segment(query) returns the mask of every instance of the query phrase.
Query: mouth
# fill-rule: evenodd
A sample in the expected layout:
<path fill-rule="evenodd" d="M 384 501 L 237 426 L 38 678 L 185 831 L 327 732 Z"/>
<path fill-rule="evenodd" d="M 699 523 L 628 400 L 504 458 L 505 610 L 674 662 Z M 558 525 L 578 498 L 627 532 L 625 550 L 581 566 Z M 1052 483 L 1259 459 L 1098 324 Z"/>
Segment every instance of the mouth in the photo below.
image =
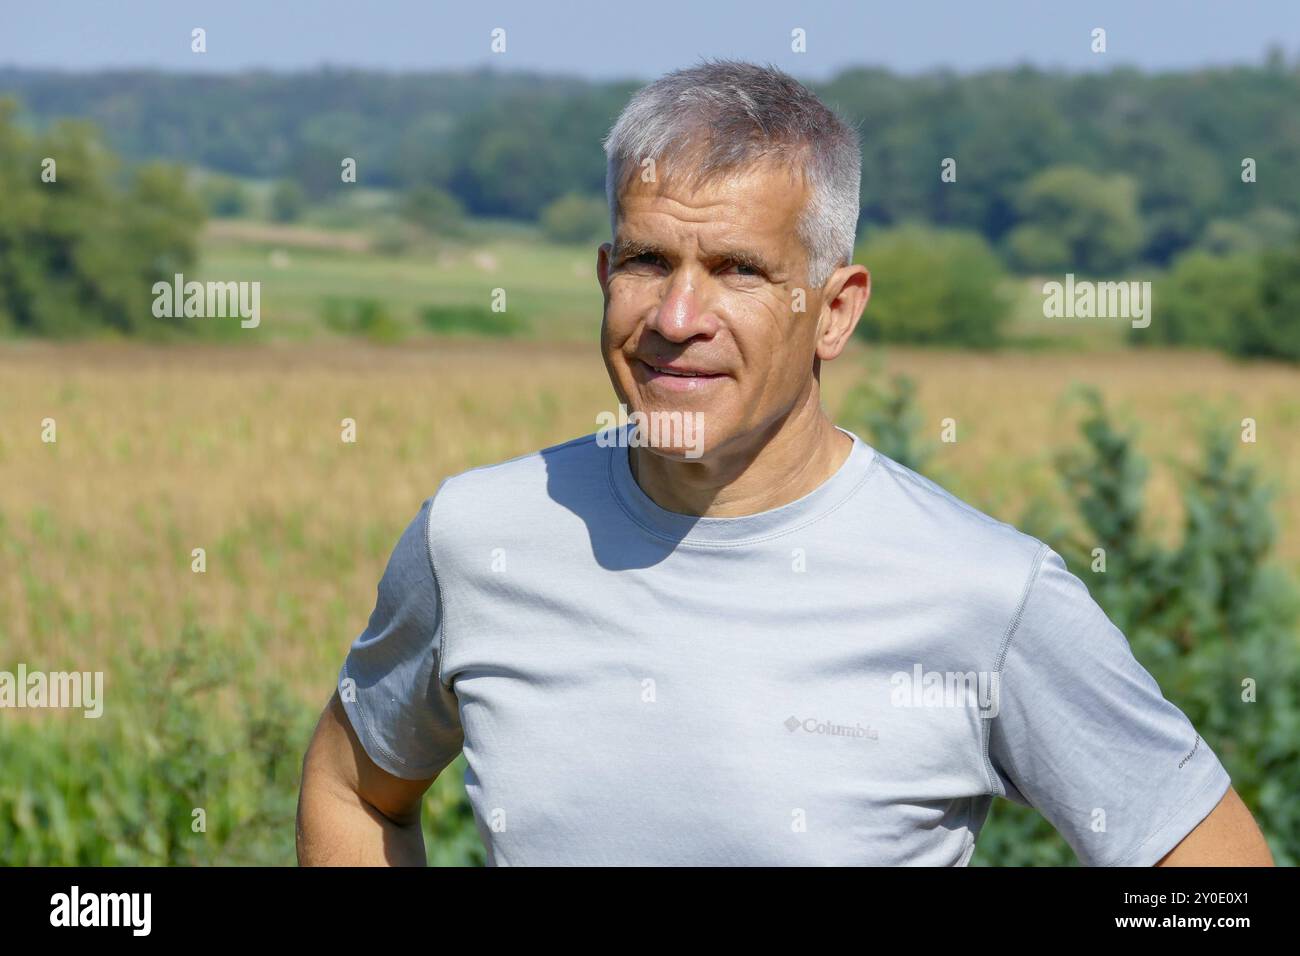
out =
<path fill-rule="evenodd" d="M 698 389 L 727 378 L 726 374 L 698 368 L 682 364 L 654 365 L 642 360 L 637 360 L 637 365 L 640 372 L 639 378 L 648 383 L 671 390 L 678 391 Z"/>

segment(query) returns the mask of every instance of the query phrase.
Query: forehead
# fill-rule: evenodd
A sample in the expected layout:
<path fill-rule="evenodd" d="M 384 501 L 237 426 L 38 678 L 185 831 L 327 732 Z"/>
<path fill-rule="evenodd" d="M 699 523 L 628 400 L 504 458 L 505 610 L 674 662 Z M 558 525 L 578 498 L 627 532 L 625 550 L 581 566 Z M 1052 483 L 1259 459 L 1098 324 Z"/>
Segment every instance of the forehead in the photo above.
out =
<path fill-rule="evenodd" d="M 774 247 L 797 243 L 796 227 L 805 207 L 808 189 L 796 166 L 777 161 L 761 161 L 741 168 L 720 172 L 708 177 L 659 175 L 654 182 L 645 182 L 635 173 L 619 195 L 617 234 L 619 239 L 667 239 L 692 236 L 762 243 Z"/>

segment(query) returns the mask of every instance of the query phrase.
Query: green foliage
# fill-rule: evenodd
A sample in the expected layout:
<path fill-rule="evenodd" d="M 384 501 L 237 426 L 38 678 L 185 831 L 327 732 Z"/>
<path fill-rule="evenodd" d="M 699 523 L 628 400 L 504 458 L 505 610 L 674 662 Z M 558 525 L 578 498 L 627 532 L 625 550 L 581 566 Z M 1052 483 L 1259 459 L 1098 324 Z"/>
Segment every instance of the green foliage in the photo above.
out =
<path fill-rule="evenodd" d="M 403 199 L 402 215 L 408 221 L 435 235 L 448 236 L 460 234 L 463 230 L 463 210 L 459 202 L 447 192 L 434 186 L 423 185 L 412 188 Z"/>
<path fill-rule="evenodd" d="M 949 230 L 937 230 L 919 225 L 907 225 L 870 234 L 855 254 L 855 261 L 863 263 L 873 274 L 871 298 L 855 333 L 872 342 L 904 342 L 955 347 L 987 347 L 999 343 L 1000 329 L 1010 311 L 1010 304 L 1002 290 L 1003 271 L 997 258 L 979 234 Z"/>
<path fill-rule="evenodd" d="M 1094 389 L 1081 392 L 1089 411 L 1082 423 L 1084 446 L 1061 454 L 1058 464 L 1071 496 L 1079 505 L 1081 522 L 1074 532 L 1051 541 L 1129 642 L 1135 656 L 1216 751 L 1231 775 L 1234 787 L 1254 813 L 1280 866 L 1300 862 L 1300 811 L 1292 797 L 1300 788 L 1300 669 L 1295 641 L 1300 602 L 1295 582 L 1266 560 L 1275 534 L 1270 507 L 1273 492 L 1262 485 L 1253 467 L 1236 461 L 1240 444 L 1235 429 L 1204 425 L 1200 462 L 1180 469 L 1186 518 L 1181 542 L 1171 549 L 1154 540 L 1145 526 L 1142 490 L 1147 470 L 1130 433 L 1117 430 Z M 976 854 L 1003 865 L 1027 865 L 1066 854 L 1063 844 L 1024 808 L 996 806 Z M 1257 698 L 1250 699 L 1245 689 L 1253 684 Z M 1104 572 L 1098 561 L 1104 548 Z"/>
<path fill-rule="evenodd" d="M 285 171 L 287 176 L 302 187 L 305 195 L 315 203 L 338 194 L 343 188 L 351 189 L 342 179 L 342 162 L 344 158 L 359 159 L 354 151 L 357 144 L 366 142 L 366 119 L 350 111 L 334 109 L 325 110 L 313 109 L 303 120 L 300 141 L 289 157 Z M 359 171 L 364 175 L 368 172 L 368 167 Z"/>
<path fill-rule="evenodd" d="M 1144 486 L 1148 473 L 1148 464 L 1136 452 L 1133 434 L 1117 431 L 1107 415 L 1098 392 L 1088 388 L 1076 388 L 1069 393 L 1085 403 L 1089 414 L 1079 423 L 1084 445 L 1060 451 L 1055 462 L 1067 492 L 1074 503 L 1087 530 L 1087 538 L 1075 542 L 1074 553 L 1090 552 L 1088 545 L 1105 549 L 1111 566 L 1121 572 L 1105 580 L 1112 583 L 1133 585 L 1150 572 L 1152 556 L 1149 543 L 1142 536 L 1141 522 L 1144 506 Z"/>
<path fill-rule="evenodd" d="M 553 242 L 574 244 L 587 242 L 607 237 L 610 226 L 607 202 L 601 197 L 569 194 L 554 201 L 543 209 L 541 215 L 541 225 L 545 236 Z"/>
<path fill-rule="evenodd" d="M 1235 351 L 1246 356 L 1276 357 L 1291 361 L 1300 361 L 1300 239 L 1287 248 L 1270 250 L 1264 253 L 1261 264 L 1262 274 L 1260 288 L 1260 312 L 1249 314 L 1239 330 Z"/>
<path fill-rule="evenodd" d="M 5 753 L 5 773 L 0 776 L 0 866 L 292 865 L 295 861 L 294 832 L 301 763 L 317 715 L 294 704 L 288 691 L 256 660 L 190 626 L 174 646 L 164 651 L 135 647 L 105 680 L 103 717 L 87 720 L 76 712 L 57 722 L 43 718 L 39 724 L 0 723 L 0 752 Z M 455 763 L 440 776 L 425 798 L 424 830 L 432 864 L 481 866 L 485 856 Z"/>
<path fill-rule="evenodd" d="M 331 330 L 344 335 L 362 337 L 378 343 L 392 343 L 406 338 L 409 331 L 406 325 L 393 316 L 388 305 L 382 300 L 371 298 L 352 298 L 335 296 L 325 299 L 321 313 L 323 324 Z M 528 330 L 528 323 L 514 312 L 496 312 L 483 307 L 467 305 L 427 305 L 417 310 L 420 325 L 430 332 L 440 335 L 462 335 L 501 338 L 521 335 Z"/>
<path fill-rule="evenodd" d="M 1270 248 L 1280 248 L 1290 244 L 1300 232 L 1300 223 L 1294 215 L 1273 207 L 1256 208 L 1240 219 L 1219 218 L 1208 223 L 1196 247 L 1216 255 L 1225 256 L 1241 253 L 1257 253 Z"/>
<path fill-rule="evenodd" d="M 371 249 L 377 254 L 384 257 L 399 257 L 408 254 L 423 232 L 409 223 L 384 220 L 372 232 Z"/>
<path fill-rule="evenodd" d="M 286 179 L 276 182 L 270 197 L 269 210 L 270 217 L 273 221 L 283 223 L 295 222 L 301 218 L 306 206 L 306 193 L 296 181 Z"/>
<path fill-rule="evenodd" d="M 934 445 L 919 438 L 923 423 L 922 414 L 915 402 L 916 381 L 899 373 L 888 385 L 882 384 L 878 376 L 872 375 L 855 385 L 845 399 L 837 420 L 850 430 L 860 434 L 882 454 L 919 473 L 923 473 L 935 449 Z"/>
<path fill-rule="evenodd" d="M 248 215 L 252 205 L 249 192 L 240 181 L 232 177 L 218 174 L 204 177 L 199 187 L 199 194 L 210 215 L 216 218 L 233 218 Z"/>
<path fill-rule="evenodd" d="M 430 866 L 486 866 L 486 850 L 477 828 L 464 783 L 467 762 L 463 752 L 437 778 L 424 797 L 422 820 L 427 858 Z"/>
<path fill-rule="evenodd" d="M 466 334 L 493 337 L 510 337 L 527 332 L 527 322 L 512 312 L 496 312 L 479 306 L 457 305 L 430 305 L 420 310 L 420 319 L 425 328 L 437 334 L 448 335 Z"/>
<path fill-rule="evenodd" d="M 1253 316 L 1260 311 L 1259 290 L 1261 279 L 1260 260 L 1251 254 L 1218 256 L 1196 249 L 1179 257 L 1168 272 L 1153 284 L 1152 322 L 1145 329 L 1129 328 L 1129 340 L 1136 345 L 1179 345 L 1236 350 L 1237 329 L 1246 324 L 1256 325 L 1259 320 Z"/>
<path fill-rule="evenodd" d="M 1138 214 L 1136 182 L 1124 175 L 1102 176 L 1075 166 L 1057 166 L 1039 173 L 1028 182 L 1018 198 L 1017 208 L 1024 221 L 1008 235 L 1007 244 L 1013 261 L 1030 272 L 1074 272 L 1097 275 L 1129 266 L 1142 246 L 1143 228 Z"/>
<path fill-rule="evenodd" d="M 1300 195 L 1285 176 L 1265 175 L 1246 185 L 1222 159 L 1239 155 L 1245 142 L 1261 171 L 1286 169 L 1300 150 L 1292 106 L 1300 97 L 1300 72 L 1264 65 L 1150 76 L 1131 71 L 1070 76 L 1023 67 L 959 76 L 946 73 L 901 77 L 880 70 L 850 69 L 814 89 L 863 131 L 861 207 L 867 236 L 912 220 L 977 233 L 1021 267 L 1081 272 L 1126 267 L 1139 256 L 1163 266 L 1194 245 L 1228 255 L 1276 248 L 1300 219 Z M 535 221 L 563 197 L 602 195 L 605 169 L 599 143 L 634 85 L 476 71 L 432 76 L 333 70 L 224 77 L 136 74 L 78 75 L 0 68 L 0 87 L 24 96 L 31 128 L 44 128 L 61 116 L 84 116 L 130 159 L 166 157 L 239 178 L 297 181 L 312 198 L 311 223 L 355 228 L 359 210 L 346 205 L 361 188 L 404 196 L 411 222 L 438 236 L 478 231 L 481 221 L 455 222 L 453 202 L 468 216 Z M 0 299 L 0 329 L 31 329 L 38 310 L 41 334 L 110 325 L 132 331 L 129 321 L 100 322 L 81 291 L 41 278 L 67 256 L 39 244 L 22 265 L 0 260 L 9 296 Z M 909 288 L 907 307 L 932 312 L 945 281 L 932 291 L 918 268 L 901 283 L 876 267 L 877 293 L 862 325 L 862 335 L 876 340 L 966 342 L 967 323 L 926 320 L 881 323 L 896 289 Z M 1286 356 L 1295 352 L 1281 293 L 1278 309 L 1243 325 L 1238 354 Z M 84 255 L 97 261 L 112 258 L 130 218 L 90 205 L 76 212 L 90 234 Z M 390 228 L 380 235 L 380 249 L 390 257 L 421 241 L 421 236 Z M 305 212 L 294 189 L 280 187 L 276 216 L 290 222 Z M 233 215 L 243 201 L 229 189 L 224 195 L 205 195 L 214 215 Z M 361 184 L 341 188 L 339 162 L 344 155 L 358 159 Z M 25 202 L 7 187 L 0 223 L 25 215 Z M 955 183 L 940 180 L 935 157 L 959 159 Z M 5 185 L 26 178 L 31 161 L 6 162 Z M 973 307 L 972 342 L 992 342 Z M 1134 341 L 1159 341 L 1160 307 L 1149 334 Z M 132 282 L 102 283 L 116 292 Z M 572 300 L 556 307 L 568 316 Z"/>
<path fill-rule="evenodd" d="M 196 261 L 198 232 L 203 220 L 203 207 L 188 190 L 182 170 L 156 163 L 139 167 L 121 181 L 116 160 L 86 124 L 60 123 L 38 136 L 29 136 L 16 125 L 14 103 L 0 100 L 0 282 L 0 329 L 40 335 L 68 336 L 108 329 L 124 333 L 162 334 L 191 326 L 185 319 L 156 319 L 152 313 L 152 285 L 187 269 Z M 52 182 L 41 179 L 46 168 L 53 174 Z"/>
<path fill-rule="evenodd" d="M 9 865 L 188 865 L 218 862 L 249 864 L 289 863 L 282 828 L 292 826 L 300 751 L 310 727 L 284 708 L 282 691 L 271 678 L 255 685 L 226 651 L 192 628 L 166 653 L 137 649 L 123 667 L 105 678 L 104 716 L 90 721 L 75 714 L 62 722 L 5 728 L 6 773 L 0 779 L 0 864 Z M 222 690 L 234 695 L 241 716 L 230 720 L 218 717 Z M 201 809 L 207 818 L 200 824 L 194 810 Z"/>
<path fill-rule="evenodd" d="M 1300 362 L 1300 242 L 1266 250 L 1261 253 L 1238 253 L 1220 256 L 1198 249 L 1180 256 L 1165 277 L 1157 282 L 1154 288 L 1155 309 L 1150 327 L 1130 330 L 1129 339 L 1136 344 L 1172 344 L 1216 348 L 1241 357 L 1265 357 Z"/>
<path fill-rule="evenodd" d="M 325 326 L 333 331 L 346 335 L 363 337 L 377 343 L 391 343 L 405 338 L 406 328 L 393 317 L 387 305 L 380 300 L 367 298 L 353 299 L 330 297 L 325 301 L 322 311 L 322 318 Z"/>
<path fill-rule="evenodd" d="M 1074 165 L 1108 177 L 1122 173 L 1138 185 L 1137 208 L 1144 226 L 1140 255 L 1162 265 L 1197 241 L 1211 221 L 1247 217 L 1252 209 L 1269 207 L 1300 217 L 1300 195 L 1288 176 L 1265 173 L 1292 168 L 1300 143 L 1293 105 L 1300 100 L 1300 72 L 1269 63 L 1151 74 L 1129 69 L 1071 74 L 1020 66 L 959 75 L 946 71 L 904 76 L 869 68 L 846 69 L 813 89 L 863 132 L 862 218 L 874 227 L 916 220 L 977 231 L 998 247 L 1022 221 L 1017 207 L 1025 183 L 1051 166 Z M 293 177 L 320 199 L 339 190 L 339 159 L 354 155 L 364 184 L 384 189 L 432 185 L 452 193 L 471 215 L 534 219 L 551 201 L 570 193 L 599 195 L 604 183 L 604 157 L 597 145 L 636 84 L 487 70 L 413 73 L 324 69 L 294 73 L 247 73 L 229 77 L 121 72 L 84 74 L 0 68 L 0 85 L 25 99 L 38 126 L 60 116 L 83 116 L 105 129 L 115 147 L 133 159 L 162 157 L 253 179 Z M 1242 184 L 1235 174 L 1244 143 L 1261 172 L 1258 182 Z M 955 184 L 940 181 L 937 162 L 945 156 L 960 160 Z"/>

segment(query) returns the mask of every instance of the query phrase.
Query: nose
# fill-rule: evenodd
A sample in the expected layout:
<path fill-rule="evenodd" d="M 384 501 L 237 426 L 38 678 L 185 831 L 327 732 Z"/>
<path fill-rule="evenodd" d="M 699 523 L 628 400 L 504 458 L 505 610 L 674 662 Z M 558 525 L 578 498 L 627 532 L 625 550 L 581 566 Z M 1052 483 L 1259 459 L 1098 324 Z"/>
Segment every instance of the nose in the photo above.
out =
<path fill-rule="evenodd" d="M 667 285 L 662 299 L 646 321 L 645 326 L 672 343 L 683 343 L 697 337 L 711 338 L 717 332 L 718 318 L 707 300 L 707 294 L 695 275 L 689 269 L 678 269 L 671 277 Z"/>

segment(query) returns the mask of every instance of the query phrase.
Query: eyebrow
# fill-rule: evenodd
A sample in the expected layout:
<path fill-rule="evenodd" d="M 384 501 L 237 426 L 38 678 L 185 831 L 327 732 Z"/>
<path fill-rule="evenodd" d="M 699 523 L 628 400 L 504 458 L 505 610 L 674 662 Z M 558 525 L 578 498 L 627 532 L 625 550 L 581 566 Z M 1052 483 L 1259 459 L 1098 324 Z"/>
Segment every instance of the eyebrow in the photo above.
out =
<path fill-rule="evenodd" d="M 615 259 L 621 262 L 624 259 L 649 254 L 664 255 L 663 250 L 649 243 L 634 239 L 618 239 L 615 244 Z"/>
<path fill-rule="evenodd" d="M 769 276 L 775 274 L 775 266 L 771 264 L 762 256 L 750 250 L 734 248 L 720 250 L 708 256 L 709 259 L 728 262 L 748 267 Z M 657 255 L 667 259 L 667 255 L 663 249 L 651 243 L 635 239 L 616 240 L 615 249 L 615 258 L 618 262 L 644 255 Z"/>
<path fill-rule="evenodd" d="M 775 267 L 767 262 L 761 255 L 745 249 L 724 249 L 709 257 L 748 267 L 769 276 L 775 274 Z"/>

